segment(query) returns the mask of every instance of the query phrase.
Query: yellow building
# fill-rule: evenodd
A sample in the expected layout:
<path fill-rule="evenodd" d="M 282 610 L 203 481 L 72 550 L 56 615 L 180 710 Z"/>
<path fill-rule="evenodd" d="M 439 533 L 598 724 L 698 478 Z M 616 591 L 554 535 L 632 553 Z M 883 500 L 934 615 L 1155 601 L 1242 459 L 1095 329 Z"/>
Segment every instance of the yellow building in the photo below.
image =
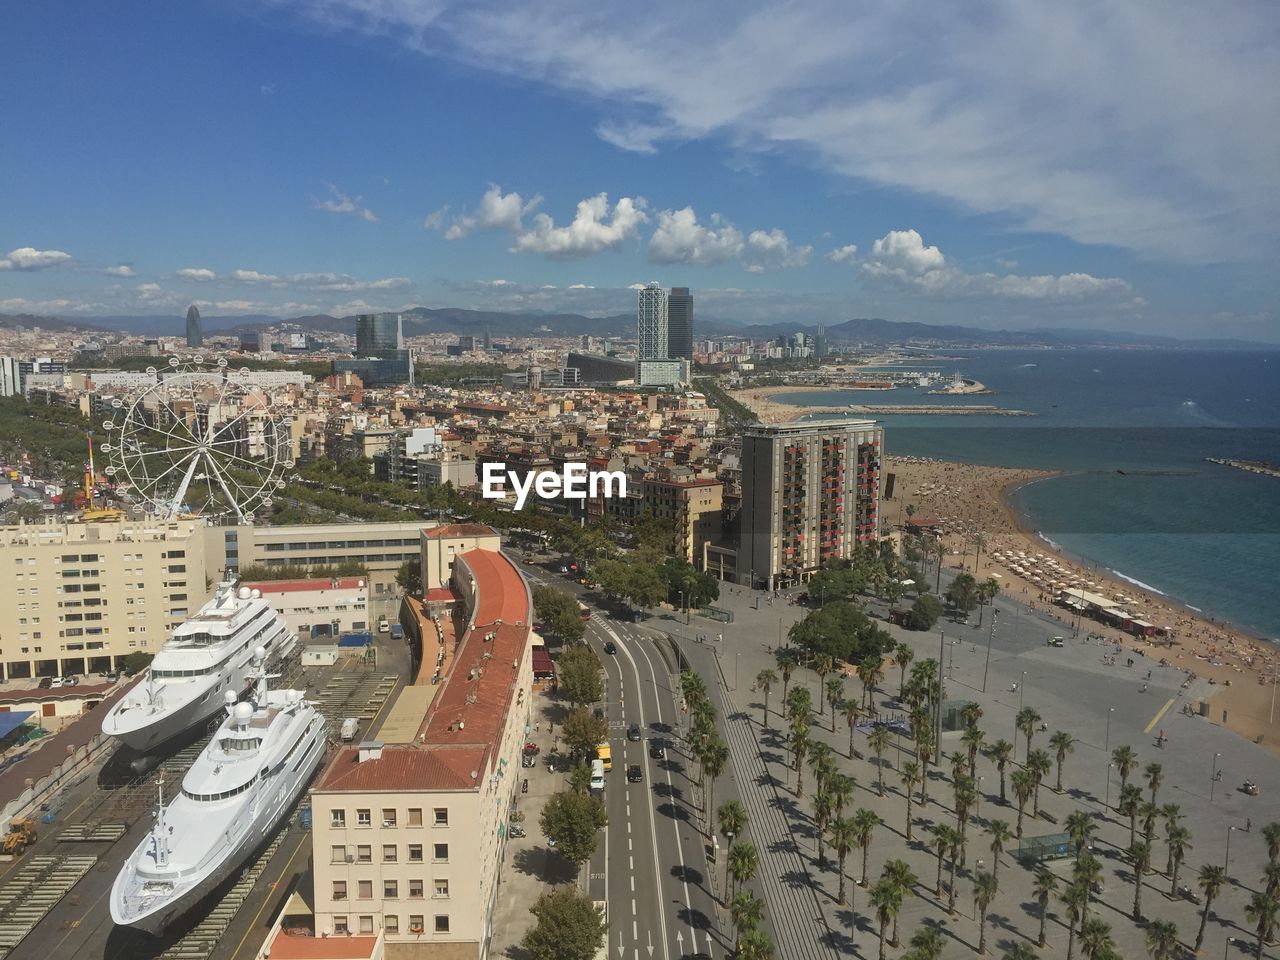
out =
<path fill-rule="evenodd" d="M 674 547 L 676 553 L 690 563 L 702 567 L 704 545 L 720 541 L 722 528 L 723 483 L 717 479 L 707 478 L 676 479 L 653 477 L 645 477 L 644 482 L 644 509 L 647 514 L 662 519 L 675 521 L 677 542 Z"/>

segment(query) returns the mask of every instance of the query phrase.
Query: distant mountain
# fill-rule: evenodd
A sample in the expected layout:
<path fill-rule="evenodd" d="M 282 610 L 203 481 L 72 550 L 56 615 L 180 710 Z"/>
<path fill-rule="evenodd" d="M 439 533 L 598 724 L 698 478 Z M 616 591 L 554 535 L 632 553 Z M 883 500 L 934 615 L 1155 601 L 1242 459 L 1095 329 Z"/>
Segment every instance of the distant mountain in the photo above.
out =
<path fill-rule="evenodd" d="M 18 327 L 39 327 L 43 330 L 52 331 L 72 331 L 76 330 L 99 331 L 103 328 L 94 324 L 77 319 L 71 320 L 47 316 L 23 314 L 0 314 L 0 329 L 14 329 Z"/>

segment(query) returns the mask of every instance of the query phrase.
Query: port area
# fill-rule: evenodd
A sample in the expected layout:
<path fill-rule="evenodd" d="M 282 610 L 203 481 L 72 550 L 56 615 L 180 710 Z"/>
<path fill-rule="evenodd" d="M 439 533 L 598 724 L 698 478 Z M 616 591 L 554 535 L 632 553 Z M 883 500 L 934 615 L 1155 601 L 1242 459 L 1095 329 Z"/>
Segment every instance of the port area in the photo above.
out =
<path fill-rule="evenodd" d="M 108 753 L 49 802 L 47 811 L 36 813 L 37 841 L 22 855 L 0 865 L 0 960 L 47 960 L 66 957 L 78 960 L 251 960 L 256 957 L 277 913 L 295 891 L 306 899 L 311 896 L 309 809 L 305 793 L 263 846 L 161 937 L 114 925 L 109 910 L 110 889 L 121 867 L 151 827 L 157 795 L 156 781 L 162 776 L 167 784 L 178 784 L 222 718 L 218 716 L 204 729 L 199 729 L 160 749 L 161 763 L 139 775 L 129 763 L 134 758 L 121 748 Z M 412 659 L 407 644 L 376 634 L 372 654 L 344 657 L 331 666 L 303 667 L 296 661 L 286 666 L 273 687 L 305 689 L 329 722 L 331 746 L 345 717 L 359 718 L 359 738 L 376 730 L 409 674 Z"/>

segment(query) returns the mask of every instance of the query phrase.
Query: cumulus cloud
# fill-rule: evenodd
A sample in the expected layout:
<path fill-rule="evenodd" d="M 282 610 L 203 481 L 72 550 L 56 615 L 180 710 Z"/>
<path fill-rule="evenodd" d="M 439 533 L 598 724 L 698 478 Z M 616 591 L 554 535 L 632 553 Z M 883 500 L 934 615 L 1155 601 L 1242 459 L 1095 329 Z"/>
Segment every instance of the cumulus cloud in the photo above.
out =
<path fill-rule="evenodd" d="M 188 281 L 203 282 L 213 281 L 217 279 L 217 275 L 215 271 L 205 268 L 182 268 L 175 271 L 175 276 L 179 279 Z"/>
<path fill-rule="evenodd" d="M 105 268 L 103 272 L 111 276 L 123 278 L 131 278 L 136 275 L 132 266 L 127 264 L 121 264 Z"/>
<path fill-rule="evenodd" d="M 812 253 L 812 245 L 792 245 L 785 232 L 777 227 L 769 231 L 755 230 L 748 235 L 742 257 L 745 268 L 751 272 L 758 273 L 773 269 L 788 268 L 804 266 Z"/>
<path fill-rule="evenodd" d="M 444 234 L 446 240 L 459 239 L 477 230 L 499 229 L 516 234 L 521 233 L 523 217 L 534 210 L 543 200 L 537 195 L 526 201 L 518 192 L 504 193 L 499 185 L 491 184 L 483 196 L 477 209 L 470 213 L 465 213 L 455 218 Z M 445 207 L 429 216 L 423 226 L 443 227 Z"/>
<path fill-rule="evenodd" d="M 825 255 L 825 259 L 834 263 L 852 263 L 856 258 L 858 247 L 852 243 L 832 250 Z"/>
<path fill-rule="evenodd" d="M 423 225 L 423 229 L 438 230 L 442 229 L 449 207 L 446 205 L 429 214 L 424 218 Z"/>
<path fill-rule="evenodd" d="M 412 286 L 412 281 L 404 277 L 392 277 L 373 280 L 363 280 L 347 274 L 326 272 L 289 273 L 283 277 L 283 282 L 292 285 L 322 291 L 333 291 L 344 292 L 377 290 L 382 291 L 407 289 Z"/>
<path fill-rule="evenodd" d="M 97 309 L 98 305 L 67 298 L 56 298 L 39 300 L 18 297 L 12 298 L 0 299 L 0 313 L 18 313 L 44 315 L 54 315 L 67 312 L 81 313 Z"/>
<path fill-rule="evenodd" d="M 713 265 L 737 258 L 747 271 L 759 273 L 771 269 L 804 266 L 812 252 L 812 247 L 793 245 L 785 232 L 777 227 L 769 231 L 754 230 L 745 235 L 718 213 L 713 213 L 708 224 L 701 224 L 691 206 L 678 210 L 659 211 L 657 225 L 649 243 L 648 258 L 651 263 L 668 264 Z"/>
<path fill-rule="evenodd" d="M 620 197 L 611 207 L 606 192 L 578 202 L 574 219 L 566 225 L 558 227 L 549 215 L 541 212 L 535 216 L 531 227 L 518 233 L 512 249 L 518 252 L 535 252 L 555 260 L 575 260 L 616 248 L 635 234 L 640 224 L 648 222 L 648 217 L 644 210 L 646 203 L 643 198 Z"/>
<path fill-rule="evenodd" d="M 321 200 L 313 197 L 311 202 L 314 208 L 324 210 L 328 212 L 353 215 L 369 223 L 379 223 L 379 217 L 363 204 L 361 197 L 351 197 L 342 192 L 333 183 L 325 183 L 329 193 L 328 198 Z"/>
<path fill-rule="evenodd" d="M 278 283 L 280 279 L 277 275 L 261 272 L 256 270 L 242 269 L 235 269 L 229 275 L 230 279 L 238 282 L 249 283 Z"/>
<path fill-rule="evenodd" d="M 21 247 L 10 251 L 6 257 L 0 259 L 0 270 L 29 271 L 37 271 L 65 264 L 73 259 L 71 255 L 61 250 L 38 250 L 32 247 Z"/>

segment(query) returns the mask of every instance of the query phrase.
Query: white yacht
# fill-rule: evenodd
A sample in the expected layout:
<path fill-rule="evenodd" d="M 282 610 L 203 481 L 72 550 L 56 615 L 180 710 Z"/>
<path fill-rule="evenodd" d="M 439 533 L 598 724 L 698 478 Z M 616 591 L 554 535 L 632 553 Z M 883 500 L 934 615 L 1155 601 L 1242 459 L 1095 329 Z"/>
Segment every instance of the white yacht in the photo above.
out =
<path fill-rule="evenodd" d="M 180 792 L 165 805 L 162 782 L 154 826 L 125 863 L 112 887 L 110 906 L 113 922 L 158 934 L 231 875 L 267 839 L 308 784 L 326 749 L 326 720 L 299 690 L 269 691 L 263 650 L 259 647 L 257 687 L 251 699 L 237 703 L 233 691 L 225 694 L 227 716 L 204 751 L 183 777 Z"/>
<path fill-rule="evenodd" d="M 114 704 L 103 719 L 102 731 L 143 754 L 186 730 L 213 717 L 220 710 L 226 691 L 238 696 L 249 684 L 255 648 L 265 648 L 269 662 L 277 662 L 297 643 L 285 621 L 257 591 L 242 587 L 237 591 L 234 582 L 222 582 L 214 596 L 195 615 L 180 625 L 155 657 L 141 680 Z"/>

